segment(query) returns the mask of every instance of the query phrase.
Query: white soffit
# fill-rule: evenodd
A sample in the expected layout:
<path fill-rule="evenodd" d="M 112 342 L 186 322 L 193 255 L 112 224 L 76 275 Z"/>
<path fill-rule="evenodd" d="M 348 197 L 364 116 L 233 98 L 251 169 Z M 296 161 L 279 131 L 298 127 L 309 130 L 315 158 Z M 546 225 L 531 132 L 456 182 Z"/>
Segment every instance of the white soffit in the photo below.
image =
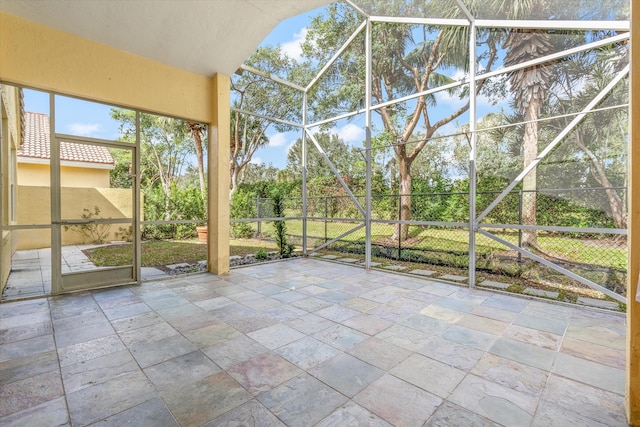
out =
<path fill-rule="evenodd" d="M 0 0 L 0 10 L 29 20 L 201 75 L 210 76 L 219 73 L 230 75 L 252 54 L 260 43 L 281 21 L 329 3 L 332 0 Z"/>

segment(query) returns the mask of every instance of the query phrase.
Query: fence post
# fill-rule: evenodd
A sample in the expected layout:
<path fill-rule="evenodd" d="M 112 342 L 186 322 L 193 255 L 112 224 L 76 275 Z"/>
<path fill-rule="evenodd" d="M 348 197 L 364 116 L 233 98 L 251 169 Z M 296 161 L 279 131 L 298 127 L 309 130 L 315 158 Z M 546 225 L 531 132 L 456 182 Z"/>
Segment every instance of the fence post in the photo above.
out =
<path fill-rule="evenodd" d="M 327 196 L 324 196 L 324 241 L 327 242 L 328 240 L 327 224 L 328 210 L 328 200 Z"/>
<path fill-rule="evenodd" d="M 519 197 L 518 214 L 518 219 L 520 227 L 523 223 L 522 220 L 523 196 L 523 191 L 519 189 L 518 193 Z M 520 228 L 518 230 L 518 247 L 522 249 L 522 229 Z M 518 263 L 521 263 L 522 259 L 522 255 L 519 251 L 518 254 Z"/>
<path fill-rule="evenodd" d="M 402 236 L 402 224 L 398 222 L 398 243 L 397 260 L 399 261 L 401 260 Z M 399 192 L 398 197 L 398 221 L 402 220 L 401 219 L 402 203 L 401 197 L 401 195 Z"/>
<path fill-rule="evenodd" d="M 256 217 L 258 218 L 257 225 L 257 230 L 258 236 L 261 236 L 261 223 L 259 219 L 260 217 L 260 198 L 261 197 L 257 196 L 256 201 L 256 208 L 257 206 L 256 213 Z"/>

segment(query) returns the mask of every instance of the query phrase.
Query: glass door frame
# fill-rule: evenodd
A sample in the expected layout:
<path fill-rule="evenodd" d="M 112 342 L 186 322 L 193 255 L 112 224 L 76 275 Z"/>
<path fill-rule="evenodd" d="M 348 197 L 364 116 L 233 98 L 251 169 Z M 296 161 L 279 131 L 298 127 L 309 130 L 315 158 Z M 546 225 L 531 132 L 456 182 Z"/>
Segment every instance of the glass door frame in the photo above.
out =
<path fill-rule="evenodd" d="M 51 295 L 129 284 L 139 284 L 141 279 L 140 242 L 140 186 L 138 174 L 140 164 L 139 143 L 140 137 L 139 132 L 140 114 L 136 110 L 136 143 L 114 141 L 60 134 L 55 132 L 55 95 L 50 93 L 50 144 L 51 234 Z M 65 273 L 62 272 L 62 230 L 65 225 L 80 224 L 82 221 L 71 221 L 62 219 L 62 213 L 60 163 L 60 140 L 128 150 L 132 153 L 131 175 L 132 179 L 132 218 L 122 219 L 96 220 L 101 222 L 114 223 L 122 222 L 132 226 L 133 261 L 131 265 L 94 270 Z"/>

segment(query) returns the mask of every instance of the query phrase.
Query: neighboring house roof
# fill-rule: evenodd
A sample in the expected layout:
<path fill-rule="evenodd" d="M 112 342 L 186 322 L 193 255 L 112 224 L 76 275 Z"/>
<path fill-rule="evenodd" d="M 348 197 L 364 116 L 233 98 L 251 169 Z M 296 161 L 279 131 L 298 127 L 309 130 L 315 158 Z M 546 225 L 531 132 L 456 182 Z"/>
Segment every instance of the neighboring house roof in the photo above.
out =
<path fill-rule="evenodd" d="M 17 154 L 20 160 L 37 159 L 41 159 L 46 160 L 50 159 L 50 138 L 49 115 L 40 113 L 24 112 L 25 128 L 25 132 L 24 139 Z M 115 161 L 106 147 L 86 144 L 82 144 L 60 141 L 60 162 L 74 162 L 87 163 L 86 167 L 113 167 Z"/>

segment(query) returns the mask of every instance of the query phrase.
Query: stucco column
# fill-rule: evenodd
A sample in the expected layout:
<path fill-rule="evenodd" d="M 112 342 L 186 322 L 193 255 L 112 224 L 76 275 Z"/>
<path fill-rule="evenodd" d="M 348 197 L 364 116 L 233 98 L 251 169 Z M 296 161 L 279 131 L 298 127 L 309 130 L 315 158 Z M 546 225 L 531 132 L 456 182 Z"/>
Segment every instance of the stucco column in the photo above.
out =
<path fill-rule="evenodd" d="M 229 272 L 229 257 L 230 207 L 229 202 L 230 120 L 230 77 L 217 73 L 212 79 L 211 107 L 212 115 L 210 122 L 208 145 L 208 271 L 217 274 L 224 274 Z"/>
<path fill-rule="evenodd" d="M 629 175 L 628 190 L 629 194 L 628 239 L 628 247 L 627 326 L 626 410 L 629 424 L 640 427 L 640 303 L 636 301 L 638 282 L 640 270 L 640 78 L 637 74 L 640 70 L 640 6 L 633 0 L 631 6 L 632 48 L 630 77 L 631 81 L 630 110 L 631 136 L 629 159 Z"/>

